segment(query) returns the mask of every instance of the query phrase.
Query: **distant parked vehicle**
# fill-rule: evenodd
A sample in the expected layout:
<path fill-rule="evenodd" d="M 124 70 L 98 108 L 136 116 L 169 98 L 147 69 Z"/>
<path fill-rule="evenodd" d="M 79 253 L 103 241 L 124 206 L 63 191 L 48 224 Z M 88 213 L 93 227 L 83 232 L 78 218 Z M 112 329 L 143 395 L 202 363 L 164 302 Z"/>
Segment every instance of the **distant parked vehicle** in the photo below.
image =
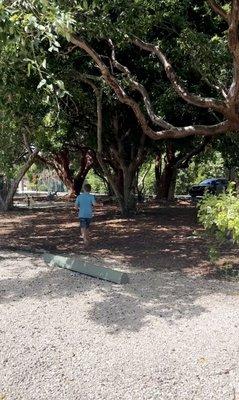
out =
<path fill-rule="evenodd" d="M 199 185 L 194 185 L 189 189 L 189 193 L 192 198 L 201 197 L 205 194 L 206 191 L 211 194 L 216 195 L 227 189 L 228 183 L 227 179 L 223 178 L 211 178 L 203 181 L 198 184 Z"/>

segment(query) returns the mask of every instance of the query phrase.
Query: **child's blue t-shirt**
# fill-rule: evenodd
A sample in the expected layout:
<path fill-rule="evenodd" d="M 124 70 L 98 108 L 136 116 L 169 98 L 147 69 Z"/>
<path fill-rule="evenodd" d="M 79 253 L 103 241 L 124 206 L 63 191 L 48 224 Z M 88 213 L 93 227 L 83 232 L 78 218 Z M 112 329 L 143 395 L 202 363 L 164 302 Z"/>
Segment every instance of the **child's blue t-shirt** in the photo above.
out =
<path fill-rule="evenodd" d="M 92 218 L 93 214 L 93 205 L 96 205 L 95 196 L 89 193 L 81 193 L 81 194 L 77 196 L 76 201 L 75 203 L 78 208 L 79 206 L 79 218 Z"/>

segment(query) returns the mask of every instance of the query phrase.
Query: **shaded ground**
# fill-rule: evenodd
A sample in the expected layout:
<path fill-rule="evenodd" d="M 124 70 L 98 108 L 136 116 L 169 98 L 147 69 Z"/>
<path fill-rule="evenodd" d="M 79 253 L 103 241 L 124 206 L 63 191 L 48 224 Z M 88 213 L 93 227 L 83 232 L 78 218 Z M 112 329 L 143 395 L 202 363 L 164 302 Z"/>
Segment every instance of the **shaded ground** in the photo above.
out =
<path fill-rule="evenodd" d="M 195 236 L 195 232 L 199 233 L 203 231 L 197 224 L 195 207 L 185 200 L 168 206 L 161 206 L 154 204 L 141 209 L 138 215 L 128 220 L 122 218 L 115 208 L 111 206 L 106 206 L 97 210 L 91 230 L 92 244 L 89 251 L 91 255 L 113 261 L 122 266 L 133 266 L 134 268 L 175 269 L 194 274 L 206 274 L 211 273 L 213 268 L 208 261 L 208 242 Z M 80 237 L 78 220 L 73 206 L 42 210 L 34 210 L 24 209 L 1 215 L 0 242 L 0 248 L 43 249 L 59 253 L 68 253 L 79 254 L 83 252 L 82 241 Z M 226 248 L 224 257 L 217 263 L 219 266 L 228 263 L 238 265 L 238 250 Z"/>

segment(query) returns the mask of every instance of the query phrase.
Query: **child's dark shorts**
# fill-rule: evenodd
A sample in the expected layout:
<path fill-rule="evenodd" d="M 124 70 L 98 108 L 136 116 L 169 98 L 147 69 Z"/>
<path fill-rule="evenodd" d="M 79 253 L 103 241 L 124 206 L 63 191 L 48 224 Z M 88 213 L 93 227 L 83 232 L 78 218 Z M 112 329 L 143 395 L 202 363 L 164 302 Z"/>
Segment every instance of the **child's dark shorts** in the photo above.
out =
<path fill-rule="evenodd" d="M 80 227 L 83 228 L 88 229 L 90 225 L 91 221 L 91 218 L 80 218 Z"/>

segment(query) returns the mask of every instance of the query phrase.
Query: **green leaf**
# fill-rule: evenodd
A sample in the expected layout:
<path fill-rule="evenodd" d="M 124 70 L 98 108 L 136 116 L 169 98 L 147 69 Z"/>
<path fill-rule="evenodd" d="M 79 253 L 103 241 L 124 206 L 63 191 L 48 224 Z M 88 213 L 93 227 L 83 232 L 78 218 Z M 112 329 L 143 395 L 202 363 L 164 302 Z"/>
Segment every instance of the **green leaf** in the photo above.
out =
<path fill-rule="evenodd" d="M 46 59 L 44 59 L 41 65 L 45 70 L 46 68 Z"/>
<path fill-rule="evenodd" d="M 30 63 L 28 63 L 27 66 L 27 76 L 30 77 L 32 64 Z"/>
<path fill-rule="evenodd" d="M 56 83 L 61 90 L 65 90 L 64 82 L 60 80 L 57 80 Z"/>
<path fill-rule="evenodd" d="M 46 79 L 42 79 L 39 83 L 37 87 L 37 89 L 39 89 L 45 85 L 46 83 Z"/>

